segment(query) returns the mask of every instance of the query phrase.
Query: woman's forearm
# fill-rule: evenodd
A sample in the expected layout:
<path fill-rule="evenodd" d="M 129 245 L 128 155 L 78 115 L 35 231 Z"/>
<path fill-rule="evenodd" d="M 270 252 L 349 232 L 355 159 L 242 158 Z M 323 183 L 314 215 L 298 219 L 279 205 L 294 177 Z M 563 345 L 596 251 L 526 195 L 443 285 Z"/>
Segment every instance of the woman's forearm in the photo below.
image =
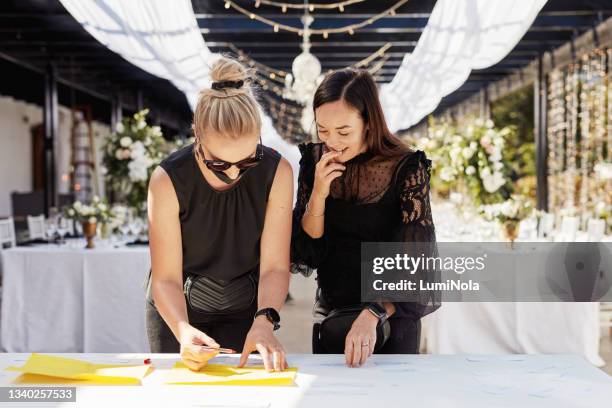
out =
<path fill-rule="evenodd" d="M 279 270 L 260 271 L 260 277 L 258 289 L 258 309 L 269 308 L 273 308 L 279 312 L 285 302 L 289 287 L 290 274 L 288 270 Z"/>
<path fill-rule="evenodd" d="M 313 193 L 310 198 L 307 209 L 302 218 L 302 227 L 307 234 L 312 238 L 316 239 L 321 237 L 324 232 L 325 199 L 321 199 Z"/>
<path fill-rule="evenodd" d="M 154 281 L 152 283 L 152 293 L 156 308 L 179 342 L 180 340 L 180 334 L 183 328 L 189 325 L 187 312 L 187 308 L 182 285 L 174 281 Z"/>

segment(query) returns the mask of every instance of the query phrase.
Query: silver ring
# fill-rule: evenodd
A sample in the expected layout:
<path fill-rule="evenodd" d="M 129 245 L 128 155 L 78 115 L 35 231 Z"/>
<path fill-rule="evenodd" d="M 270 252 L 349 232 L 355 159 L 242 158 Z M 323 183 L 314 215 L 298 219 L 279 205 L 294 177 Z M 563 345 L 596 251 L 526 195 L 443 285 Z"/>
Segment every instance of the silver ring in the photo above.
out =
<path fill-rule="evenodd" d="M 362 347 L 369 347 L 369 343 L 365 343 L 360 346 Z"/>

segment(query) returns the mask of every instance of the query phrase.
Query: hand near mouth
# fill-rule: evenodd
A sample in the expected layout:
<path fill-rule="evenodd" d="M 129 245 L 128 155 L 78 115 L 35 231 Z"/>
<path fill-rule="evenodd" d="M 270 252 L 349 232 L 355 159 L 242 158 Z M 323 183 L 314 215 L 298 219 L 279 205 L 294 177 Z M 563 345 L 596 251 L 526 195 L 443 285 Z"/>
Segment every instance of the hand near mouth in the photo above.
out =
<path fill-rule="evenodd" d="M 337 161 L 338 156 L 342 155 L 343 152 L 340 152 L 327 148 L 327 151 L 321 157 L 315 168 L 315 179 L 313 189 L 313 194 L 324 200 L 329 194 L 330 183 L 337 177 L 341 176 L 346 167 L 341 163 Z"/>

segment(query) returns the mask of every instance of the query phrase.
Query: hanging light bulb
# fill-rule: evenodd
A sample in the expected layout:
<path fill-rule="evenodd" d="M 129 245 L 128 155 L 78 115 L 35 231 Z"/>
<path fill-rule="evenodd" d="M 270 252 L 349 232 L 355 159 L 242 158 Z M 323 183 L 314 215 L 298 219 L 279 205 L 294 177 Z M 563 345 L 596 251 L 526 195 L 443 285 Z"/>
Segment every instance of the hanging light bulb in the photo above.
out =
<path fill-rule="evenodd" d="M 255 8 L 259 8 L 260 4 L 261 4 L 260 0 L 256 0 L 255 4 Z"/>
<path fill-rule="evenodd" d="M 227 1 L 226 0 L 224 7 L 226 8 L 224 9 L 229 9 L 230 7 L 230 3 Z"/>
<path fill-rule="evenodd" d="M 391 16 L 395 16 L 396 14 L 395 10 L 391 9 L 393 10 L 390 10 L 389 15 Z"/>
<path fill-rule="evenodd" d="M 339 10 L 340 12 L 344 12 L 344 7 L 341 3 L 339 6 Z"/>
<path fill-rule="evenodd" d="M 354 33 L 354 31 L 351 27 L 348 31 L 349 35 L 353 35 Z"/>
<path fill-rule="evenodd" d="M 325 31 L 323 33 L 323 38 L 326 39 L 328 38 L 328 33 L 329 32 Z"/>
<path fill-rule="evenodd" d="M 283 4 L 282 8 L 282 12 L 285 13 L 287 12 L 287 5 Z"/>
<path fill-rule="evenodd" d="M 312 5 L 309 5 L 309 8 L 310 12 L 313 12 L 315 9 L 314 5 L 310 4 Z"/>
<path fill-rule="evenodd" d="M 279 32 L 279 28 L 278 24 L 275 24 L 274 27 L 274 31 L 275 33 Z"/>
<path fill-rule="evenodd" d="M 254 13 L 250 13 L 250 16 L 248 16 L 252 19 L 255 19 L 255 14 Z"/>

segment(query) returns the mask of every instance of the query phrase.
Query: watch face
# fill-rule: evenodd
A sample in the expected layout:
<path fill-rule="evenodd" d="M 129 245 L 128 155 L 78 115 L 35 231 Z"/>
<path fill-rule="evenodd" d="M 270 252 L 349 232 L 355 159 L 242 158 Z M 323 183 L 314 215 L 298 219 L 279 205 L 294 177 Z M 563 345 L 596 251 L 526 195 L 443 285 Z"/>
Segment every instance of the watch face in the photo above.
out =
<path fill-rule="evenodd" d="M 280 316 L 278 312 L 275 309 L 271 308 L 267 310 L 268 315 L 272 320 L 274 322 L 279 322 L 280 320 Z"/>

